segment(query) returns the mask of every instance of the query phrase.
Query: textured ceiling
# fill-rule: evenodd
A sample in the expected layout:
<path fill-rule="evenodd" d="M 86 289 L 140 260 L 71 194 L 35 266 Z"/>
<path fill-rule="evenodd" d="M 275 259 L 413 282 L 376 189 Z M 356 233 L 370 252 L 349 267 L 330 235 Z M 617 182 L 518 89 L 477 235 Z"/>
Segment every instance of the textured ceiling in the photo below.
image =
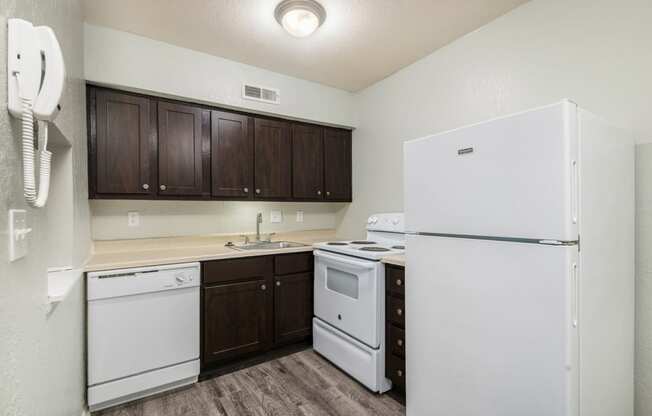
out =
<path fill-rule="evenodd" d="M 461 36 L 474 30 L 528 0 L 320 0 L 328 16 L 323 26 L 312 36 L 301 39 L 293 38 L 280 27 L 274 18 L 273 12 L 278 0 L 85 0 L 86 22 L 133 33 L 179 46 L 196 50 L 289 75 L 352 91 L 363 89 Z"/>

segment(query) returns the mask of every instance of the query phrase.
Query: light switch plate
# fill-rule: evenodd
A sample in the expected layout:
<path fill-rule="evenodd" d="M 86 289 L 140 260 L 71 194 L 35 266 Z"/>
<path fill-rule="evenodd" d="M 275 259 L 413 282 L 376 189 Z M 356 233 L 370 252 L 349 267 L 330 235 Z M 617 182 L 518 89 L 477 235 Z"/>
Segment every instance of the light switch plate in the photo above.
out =
<path fill-rule="evenodd" d="M 273 223 L 281 223 L 282 221 L 282 211 L 280 210 L 271 210 L 270 213 L 270 222 Z"/>
<path fill-rule="evenodd" d="M 131 227 L 138 227 L 140 224 L 140 219 L 139 212 L 135 211 L 129 211 L 128 214 L 128 226 Z"/>
<path fill-rule="evenodd" d="M 9 261 L 12 262 L 26 256 L 28 251 L 28 234 L 32 231 L 27 224 L 27 214 L 26 210 L 18 209 L 11 209 L 9 212 Z"/>
<path fill-rule="evenodd" d="M 298 222 L 300 223 L 304 221 L 304 211 L 296 211 L 296 222 Z"/>

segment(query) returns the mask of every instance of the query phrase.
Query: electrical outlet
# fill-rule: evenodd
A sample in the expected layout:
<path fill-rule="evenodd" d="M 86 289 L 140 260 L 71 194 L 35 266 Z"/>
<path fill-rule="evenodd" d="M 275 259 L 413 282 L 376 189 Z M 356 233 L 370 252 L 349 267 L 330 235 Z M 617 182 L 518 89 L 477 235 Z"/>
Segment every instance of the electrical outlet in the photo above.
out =
<path fill-rule="evenodd" d="M 128 226 L 131 227 L 138 227 L 140 224 L 140 219 L 139 212 L 135 211 L 129 211 L 128 214 Z"/>
<path fill-rule="evenodd" d="M 281 223 L 282 221 L 282 211 L 280 210 L 271 210 L 270 213 L 270 223 Z"/>
<path fill-rule="evenodd" d="M 296 211 L 296 222 L 298 222 L 300 223 L 304 221 L 304 211 Z"/>

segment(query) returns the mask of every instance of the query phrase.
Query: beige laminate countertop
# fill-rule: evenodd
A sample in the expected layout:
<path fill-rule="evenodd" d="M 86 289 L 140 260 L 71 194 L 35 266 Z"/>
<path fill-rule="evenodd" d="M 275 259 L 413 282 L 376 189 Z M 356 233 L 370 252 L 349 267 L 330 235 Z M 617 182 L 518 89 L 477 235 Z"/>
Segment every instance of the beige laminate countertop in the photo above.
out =
<path fill-rule="evenodd" d="M 405 267 L 405 255 L 388 255 L 390 256 L 383 257 L 381 261 L 382 263 Z"/>
<path fill-rule="evenodd" d="M 240 251 L 225 246 L 226 242 L 231 241 L 237 244 L 242 241 L 242 237 L 231 235 L 208 235 L 127 240 L 94 241 L 93 253 L 86 266 L 85 271 L 97 271 L 180 263 L 255 256 L 280 254 L 312 251 L 314 243 L 335 240 L 335 231 L 330 229 L 281 233 L 274 237 L 275 241 L 283 240 L 306 244 L 304 247 L 287 248 L 274 250 L 260 250 Z"/>

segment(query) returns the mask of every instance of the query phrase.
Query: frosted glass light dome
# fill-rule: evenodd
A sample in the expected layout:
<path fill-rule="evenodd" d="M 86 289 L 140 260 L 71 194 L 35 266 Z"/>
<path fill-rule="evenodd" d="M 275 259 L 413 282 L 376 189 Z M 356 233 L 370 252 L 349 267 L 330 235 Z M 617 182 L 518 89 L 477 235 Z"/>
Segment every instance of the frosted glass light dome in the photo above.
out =
<path fill-rule="evenodd" d="M 275 14 L 275 18 L 286 31 L 293 36 L 298 37 L 306 37 L 312 34 L 324 21 L 326 17 L 325 9 L 317 2 L 313 0 L 284 0 L 276 7 Z"/>

